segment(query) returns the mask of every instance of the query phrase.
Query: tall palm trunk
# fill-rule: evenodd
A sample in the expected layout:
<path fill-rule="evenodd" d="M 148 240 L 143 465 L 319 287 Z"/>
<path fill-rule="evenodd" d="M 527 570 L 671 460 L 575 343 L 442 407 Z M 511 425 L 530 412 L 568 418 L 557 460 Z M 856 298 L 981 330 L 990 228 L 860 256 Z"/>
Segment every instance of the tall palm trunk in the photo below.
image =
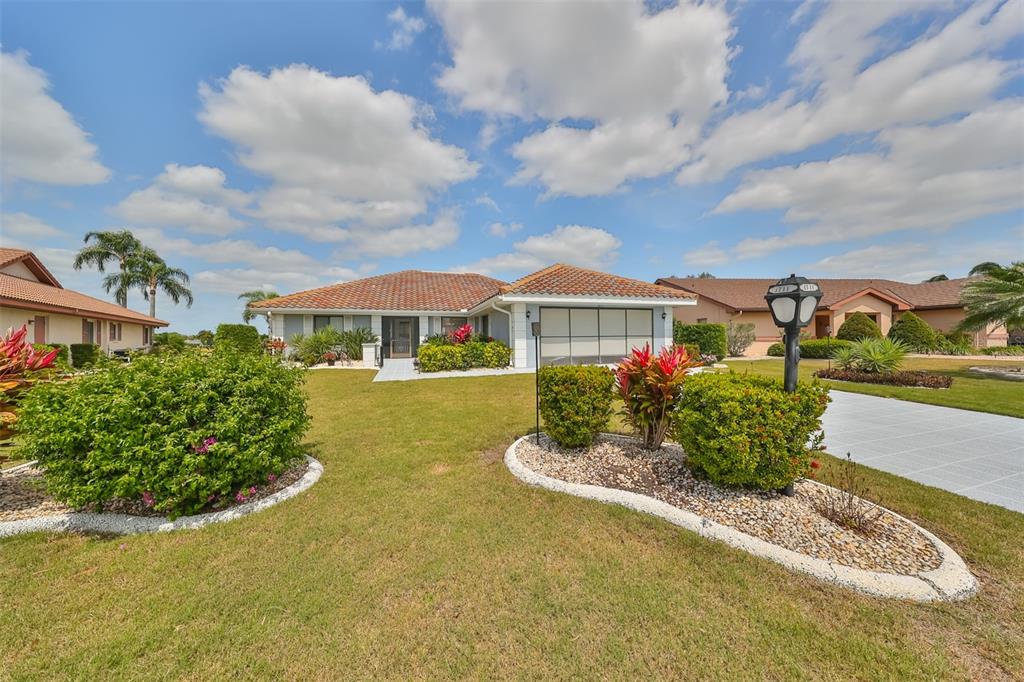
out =
<path fill-rule="evenodd" d="M 122 307 L 127 308 L 127 288 L 121 288 L 116 294 L 116 303 Z M 119 259 L 122 282 L 127 268 L 127 260 L 123 257 Z"/>
<path fill-rule="evenodd" d="M 151 283 L 149 291 L 149 313 L 150 317 L 155 317 L 156 312 L 156 287 L 155 283 Z"/>

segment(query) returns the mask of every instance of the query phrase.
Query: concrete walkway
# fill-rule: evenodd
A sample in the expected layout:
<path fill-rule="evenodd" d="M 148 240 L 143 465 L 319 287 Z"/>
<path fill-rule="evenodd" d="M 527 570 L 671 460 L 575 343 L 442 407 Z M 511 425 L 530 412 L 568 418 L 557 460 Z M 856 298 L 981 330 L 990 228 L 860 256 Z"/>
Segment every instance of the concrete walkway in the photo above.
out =
<path fill-rule="evenodd" d="M 1024 513 L 1024 419 L 832 390 L 832 401 L 822 420 L 827 451 L 841 457 L 849 451 L 855 461 L 925 484 Z"/>
<path fill-rule="evenodd" d="M 384 360 L 384 367 L 377 372 L 373 382 L 422 380 L 427 379 L 473 377 L 533 373 L 533 368 L 507 368 L 503 369 L 479 368 L 464 370 L 423 373 L 417 372 L 414 367 L 412 358 L 395 358 Z"/>

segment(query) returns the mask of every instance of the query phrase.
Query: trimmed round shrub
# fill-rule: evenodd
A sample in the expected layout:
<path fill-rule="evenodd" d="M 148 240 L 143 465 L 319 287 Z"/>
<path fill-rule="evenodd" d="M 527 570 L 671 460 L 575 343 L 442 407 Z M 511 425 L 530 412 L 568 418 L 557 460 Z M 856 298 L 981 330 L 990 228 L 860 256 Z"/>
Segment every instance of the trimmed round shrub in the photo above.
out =
<path fill-rule="evenodd" d="M 882 338 L 881 331 L 877 324 L 863 312 L 855 312 L 847 316 L 837 333 L 837 338 L 850 341 L 858 341 L 864 338 Z"/>
<path fill-rule="evenodd" d="M 116 499 L 139 499 L 172 516 L 194 513 L 220 500 L 246 494 L 249 486 L 265 483 L 269 474 L 279 474 L 294 457 L 301 456 L 300 441 L 308 424 L 302 370 L 292 369 L 267 356 L 224 352 L 211 354 L 189 351 L 174 354 L 138 356 L 129 364 L 114 364 L 70 381 L 37 384 L 22 400 L 18 436 L 24 458 L 38 459 L 44 468 L 47 490 L 57 499 L 73 507 L 104 503 Z"/>
<path fill-rule="evenodd" d="M 727 355 L 728 349 L 726 325 L 715 323 L 684 324 L 676 320 L 673 325 L 673 340 L 676 345 L 694 344 L 698 346 L 702 353 L 714 355 L 719 362 Z"/>
<path fill-rule="evenodd" d="M 591 444 L 596 434 L 606 429 L 612 410 L 614 376 L 610 370 L 601 366 L 569 366 L 545 366 L 539 369 L 540 412 L 543 419 L 545 432 L 559 444 L 565 447 L 583 447 Z"/>
<path fill-rule="evenodd" d="M 777 342 L 770 345 L 766 352 L 767 355 L 773 357 L 785 357 L 785 345 L 781 342 Z"/>
<path fill-rule="evenodd" d="M 240 352 L 251 353 L 261 352 L 262 348 L 259 333 L 255 327 L 245 324 L 219 324 L 214 337 L 214 350 L 225 350 L 232 349 Z"/>
<path fill-rule="evenodd" d="M 486 367 L 493 368 L 501 368 L 508 367 L 510 363 L 512 352 L 510 347 L 500 342 L 494 341 L 486 344 L 484 350 L 484 363 Z"/>
<path fill-rule="evenodd" d="M 908 311 L 903 314 L 892 326 L 887 335 L 889 339 L 902 342 L 910 349 L 917 352 L 928 352 L 937 348 L 940 344 L 935 330 L 925 321 L 913 313 Z"/>
<path fill-rule="evenodd" d="M 99 345 L 88 343 L 71 344 L 70 349 L 72 364 L 75 368 L 83 368 L 94 364 L 98 358 L 99 352 Z"/>
<path fill-rule="evenodd" d="M 828 388 L 819 382 L 799 383 L 795 393 L 786 393 L 780 380 L 757 376 L 730 374 L 700 374 L 688 378 L 673 418 L 672 437 L 685 449 L 688 466 L 715 483 L 769 490 L 782 488 L 808 472 L 812 456 L 821 442 L 820 419 L 828 402 Z"/>

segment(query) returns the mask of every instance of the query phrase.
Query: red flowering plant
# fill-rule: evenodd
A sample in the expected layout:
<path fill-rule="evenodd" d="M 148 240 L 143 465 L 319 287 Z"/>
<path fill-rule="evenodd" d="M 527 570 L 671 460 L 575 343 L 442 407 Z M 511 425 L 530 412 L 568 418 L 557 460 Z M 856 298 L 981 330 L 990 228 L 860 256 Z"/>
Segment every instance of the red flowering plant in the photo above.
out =
<path fill-rule="evenodd" d="M 642 349 L 634 347 L 630 355 L 620 362 L 616 371 L 616 381 L 619 394 L 625 404 L 621 413 L 625 420 L 642 439 L 644 448 L 655 449 L 660 447 L 669 429 L 671 412 L 680 396 L 686 376 L 686 370 L 700 364 L 700 360 L 692 358 L 682 345 L 663 348 L 656 356 L 646 343 Z"/>
<path fill-rule="evenodd" d="M 58 354 L 57 348 L 46 352 L 39 351 L 26 341 L 27 325 L 23 325 L 18 331 L 8 330 L 6 335 L 0 338 L 0 441 L 10 438 L 12 426 L 17 419 L 13 410 L 16 395 L 31 383 L 33 374 L 52 366 Z"/>
<path fill-rule="evenodd" d="M 470 340 L 473 334 L 473 329 L 471 325 L 467 323 L 452 332 L 450 336 L 452 343 L 456 345 L 465 343 Z"/>

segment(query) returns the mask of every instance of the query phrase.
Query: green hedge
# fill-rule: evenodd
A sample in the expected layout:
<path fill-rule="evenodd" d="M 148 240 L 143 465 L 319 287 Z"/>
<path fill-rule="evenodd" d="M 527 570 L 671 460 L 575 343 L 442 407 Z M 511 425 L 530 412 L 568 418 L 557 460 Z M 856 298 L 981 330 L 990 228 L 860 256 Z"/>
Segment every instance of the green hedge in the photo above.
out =
<path fill-rule="evenodd" d="M 996 356 L 1024 356 L 1024 346 L 1004 346 L 1000 347 L 988 347 L 978 349 L 978 352 L 985 355 Z"/>
<path fill-rule="evenodd" d="M 723 359 L 728 353 L 726 325 L 715 323 L 685 324 L 677 320 L 673 323 L 673 340 L 676 345 L 696 344 L 703 353 L 715 355 L 717 361 Z"/>
<path fill-rule="evenodd" d="M 33 347 L 38 351 L 49 352 L 50 350 L 57 349 L 58 353 L 56 357 L 56 363 L 66 366 L 68 364 L 69 354 L 69 349 L 67 345 L 54 343 L 52 344 L 33 344 Z"/>
<path fill-rule="evenodd" d="M 262 351 L 262 346 L 259 333 L 255 327 L 245 324 L 226 324 L 218 325 L 214 338 L 214 348 L 218 350 L 234 349 L 241 352 L 252 353 Z"/>
<path fill-rule="evenodd" d="M 732 374 L 700 374 L 687 378 L 677 410 L 673 414 L 673 436 L 685 450 L 688 464 L 697 472 L 715 483 L 771 490 L 784 487 L 808 472 L 813 450 L 820 441 L 820 436 L 812 437 L 820 427 L 820 419 L 828 402 L 828 388 L 818 383 L 799 383 L 795 394 L 785 393 L 781 380 L 764 377 Z"/>
<path fill-rule="evenodd" d="M 153 349 L 160 352 L 180 352 L 185 350 L 186 346 L 186 337 L 180 333 L 172 332 L 162 332 L 153 335 Z"/>
<path fill-rule="evenodd" d="M 882 334 L 880 329 L 876 323 L 863 312 L 855 312 L 847 316 L 837 332 L 836 337 L 840 339 L 851 341 L 856 341 L 866 338 L 881 338 Z"/>
<path fill-rule="evenodd" d="M 70 344 L 70 352 L 73 366 L 80 369 L 86 367 L 95 363 L 99 355 L 99 345 L 88 343 L 82 344 Z"/>
<path fill-rule="evenodd" d="M 417 355 L 420 371 L 425 372 L 460 370 L 478 367 L 501 368 L 509 366 L 511 358 L 511 349 L 500 341 L 483 342 L 472 341 L 466 343 L 449 345 L 427 344 L 420 346 Z"/>
<path fill-rule="evenodd" d="M 308 424 L 301 370 L 290 369 L 269 356 L 226 352 L 210 354 L 188 351 L 182 353 L 138 356 L 129 364 L 112 364 L 68 382 L 38 383 L 21 401 L 17 430 L 23 458 L 38 459 L 46 471 L 47 490 L 57 499 L 73 507 L 149 496 L 155 509 L 173 515 L 194 513 L 222 499 L 230 499 L 267 480 L 268 474 L 279 474 L 292 458 L 301 455 L 300 440 Z"/>
<path fill-rule="evenodd" d="M 852 342 L 841 339 L 810 339 L 802 341 L 799 344 L 802 359 L 825 359 L 830 357 L 839 348 L 852 346 Z M 767 350 L 767 355 L 777 357 L 784 357 L 785 352 L 784 343 L 773 343 Z"/>
<path fill-rule="evenodd" d="M 540 412 L 543 419 L 545 432 L 559 444 L 565 447 L 582 447 L 591 444 L 595 435 L 606 429 L 610 417 L 614 383 L 614 376 L 610 370 L 601 366 L 548 366 L 539 369 Z"/>

